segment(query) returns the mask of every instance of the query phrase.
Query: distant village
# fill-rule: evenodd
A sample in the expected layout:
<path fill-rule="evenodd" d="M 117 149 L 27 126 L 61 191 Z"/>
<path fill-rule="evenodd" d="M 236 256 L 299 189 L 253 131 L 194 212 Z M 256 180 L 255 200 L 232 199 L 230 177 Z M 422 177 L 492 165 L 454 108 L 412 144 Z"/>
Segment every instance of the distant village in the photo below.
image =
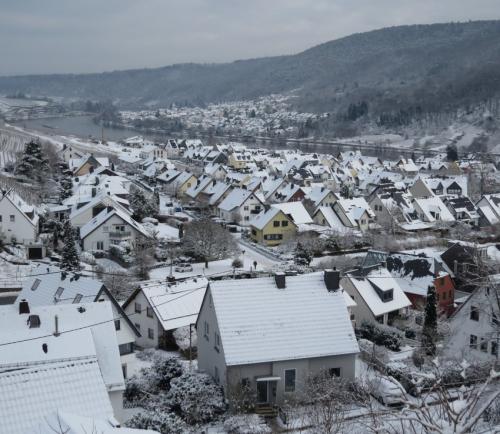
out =
<path fill-rule="evenodd" d="M 499 352 L 500 326 L 500 162 L 484 154 L 459 154 L 453 146 L 431 157 L 417 155 L 384 159 L 353 149 L 332 154 L 308 153 L 295 149 L 269 150 L 232 142 L 209 144 L 199 139 L 168 139 L 158 143 L 136 135 L 116 144 L 71 142 L 48 144 L 31 139 L 10 169 L 2 171 L 0 203 L 0 433 L 222 433 L 237 434 L 283 432 L 332 433 L 396 432 L 431 433 L 497 432 L 500 421 Z M 288 127 L 284 119 L 251 117 L 242 132 L 252 134 Z M 207 113 L 220 122 L 237 122 L 212 106 L 189 121 L 218 128 Z M 159 111 L 157 118 L 173 114 Z"/>

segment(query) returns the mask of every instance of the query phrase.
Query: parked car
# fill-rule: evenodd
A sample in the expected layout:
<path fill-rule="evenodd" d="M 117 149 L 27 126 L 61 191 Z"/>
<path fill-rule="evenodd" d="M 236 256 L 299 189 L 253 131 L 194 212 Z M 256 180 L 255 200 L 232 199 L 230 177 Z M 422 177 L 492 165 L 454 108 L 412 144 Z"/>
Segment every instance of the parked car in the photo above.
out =
<path fill-rule="evenodd" d="M 394 378 L 390 376 L 381 376 L 374 380 L 371 385 L 372 389 L 371 393 L 376 399 L 384 405 L 389 406 L 395 406 L 404 404 L 404 394 L 405 390 L 401 384 Z"/>
<path fill-rule="evenodd" d="M 193 268 L 191 264 L 185 263 L 181 263 L 177 265 L 176 265 L 174 269 L 177 272 L 188 272 L 193 271 Z"/>

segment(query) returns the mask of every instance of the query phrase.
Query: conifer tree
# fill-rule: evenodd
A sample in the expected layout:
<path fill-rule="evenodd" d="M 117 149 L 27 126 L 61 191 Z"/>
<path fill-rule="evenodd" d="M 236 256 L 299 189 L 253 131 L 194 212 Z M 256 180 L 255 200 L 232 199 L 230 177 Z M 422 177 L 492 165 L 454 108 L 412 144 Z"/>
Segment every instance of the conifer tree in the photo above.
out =
<path fill-rule="evenodd" d="M 428 289 L 425 310 L 425 315 L 422 333 L 422 346 L 427 354 L 433 357 L 436 353 L 437 325 L 437 303 L 436 290 L 434 286 L 429 286 Z"/>
<path fill-rule="evenodd" d="M 80 266 L 80 262 L 75 242 L 75 236 L 74 231 L 71 224 L 69 220 L 65 220 L 63 228 L 63 238 L 64 244 L 62 252 L 61 269 L 67 271 L 74 271 L 78 270 Z"/>
<path fill-rule="evenodd" d="M 47 160 L 43 154 L 41 145 L 39 141 L 32 140 L 25 145 L 25 148 L 15 168 L 15 174 L 39 181 L 45 176 L 48 169 L 48 164 Z"/>

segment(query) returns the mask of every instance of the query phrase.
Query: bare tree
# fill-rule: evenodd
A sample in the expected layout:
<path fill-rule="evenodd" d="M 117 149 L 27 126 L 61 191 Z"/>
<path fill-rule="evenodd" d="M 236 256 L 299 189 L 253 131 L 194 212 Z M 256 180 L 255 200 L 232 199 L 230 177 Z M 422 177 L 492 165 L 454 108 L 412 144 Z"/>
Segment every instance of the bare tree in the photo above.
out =
<path fill-rule="evenodd" d="M 214 260 L 225 258 L 238 251 L 237 243 L 230 233 L 220 225 L 207 218 L 191 222 L 186 226 L 184 238 L 184 250 L 188 253 L 201 258 L 205 263 L 205 267 L 208 268 L 208 262 Z"/>

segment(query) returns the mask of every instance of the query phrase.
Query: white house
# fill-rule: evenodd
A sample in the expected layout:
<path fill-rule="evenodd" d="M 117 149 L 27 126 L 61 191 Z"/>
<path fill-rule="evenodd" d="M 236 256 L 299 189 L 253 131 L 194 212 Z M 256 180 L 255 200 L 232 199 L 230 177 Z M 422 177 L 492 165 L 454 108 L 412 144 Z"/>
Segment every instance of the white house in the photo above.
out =
<path fill-rule="evenodd" d="M 173 340 L 172 333 L 176 328 L 194 325 L 199 312 L 208 281 L 204 278 L 195 278 L 187 281 L 172 283 L 163 283 L 147 282 L 132 293 L 123 306 L 126 314 L 130 316 L 135 326 L 140 331 L 141 336 L 137 338 L 136 343 L 140 348 L 152 348 L 171 349 L 176 346 Z"/>
<path fill-rule="evenodd" d="M 234 188 L 218 206 L 219 217 L 229 222 L 239 220 L 240 225 L 248 226 L 253 217 L 261 213 L 264 208 L 263 202 L 257 193 L 253 191 L 241 188 Z"/>
<path fill-rule="evenodd" d="M 133 220 L 129 214 L 113 208 L 109 207 L 104 209 L 95 217 L 86 224 L 80 228 L 80 236 L 82 249 L 90 251 L 95 250 L 102 251 L 106 251 L 113 245 L 118 245 L 123 241 L 133 242 L 141 237 L 150 238 L 151 236 L 145 229 L 143 225 Z"/>
<path fill-rule="evenodd" d="M 0 232 L 7 242 L 15 242 L 27 245 L 33 244 L 37 240 L 38 232 L 38 227 L 39 217 L 34 207 L 28 204 L 16 193 L 12 190 L 8 191 L 2 191 L 0 194 Z"/>
<path fill-rule="evenodd" d="M 447 357 L 461 361 L 465 359 L 471 362 L 498 362 L 500 338 L 500 307 L 498 299 L 499 279 L 494 279 L 491 284 L 478 287 L 454 313 L 450 319 L 450 332 L 445 345 L 444 352 Z"/>
<path fill-rule="evenodd" d="M 140 337 L 140 334 L 115 298 L 102 282 L 76 273 L 63 272 L 56 268 L 46 268 L 47 273 L 43 274 L 44 268 L 39 267 L 35 276 L 25 281 L 16 301 L 17 305 L 22 300 L 26 300 L 30 306 L 43 306 L 78 303 L 88 303 L 109 301 L 112 309 L 120 356 L 125 356 L 133 352 L 135 340 Z M 122 357 L 122 366 L 126 374 L 126 357 Z"/>
<path fill-rule="evenodd" d="M 61 304 L 48 306 L 31 306 L 26 301 L 18 304 L 0 307 L 0 401 L 1 432 L 12 434 L 24 434 L 53 411 L 60 410 L 106 420 L 122 420 L 124 381 L 120 359 L 112 309 L 110 302 Z"/>
<path fill-rule="evenodd" d="M 347 292 L 357 305 L 352 308 L 357 325 L 366 322 L 377 322 L 386 325 L 390 323 L 392 319 L 400 315 L 404 314 L 411 305 L 410 301 L 401 288 L 396 280 L 386 268 L 380 266 L 359 270 L 349 273 L 341 280 L 341 285 Z"/>
<path fill-rule="evenodd" d="M 211 375 L 224 389 L 226 396 L 231 397 L 233 391 L 245 385 L 256 391 L 258 405 L 275 406 L 300 391 L 305 381 L 310 375 L 325 371 L 332 375 L 353 379 L 355 375 L 355 358 L 359 351 L 343 293 L 338 284 L 340 278 L 338 272 L 330 270 L 323 273 L 313 273 L 288 278 L 282 272 L 273 277 L 257 278 L 247 282 L 240 280 L 211 281 L 206 292 L 197 321 L 198 365 L 199 369 Z"/>

